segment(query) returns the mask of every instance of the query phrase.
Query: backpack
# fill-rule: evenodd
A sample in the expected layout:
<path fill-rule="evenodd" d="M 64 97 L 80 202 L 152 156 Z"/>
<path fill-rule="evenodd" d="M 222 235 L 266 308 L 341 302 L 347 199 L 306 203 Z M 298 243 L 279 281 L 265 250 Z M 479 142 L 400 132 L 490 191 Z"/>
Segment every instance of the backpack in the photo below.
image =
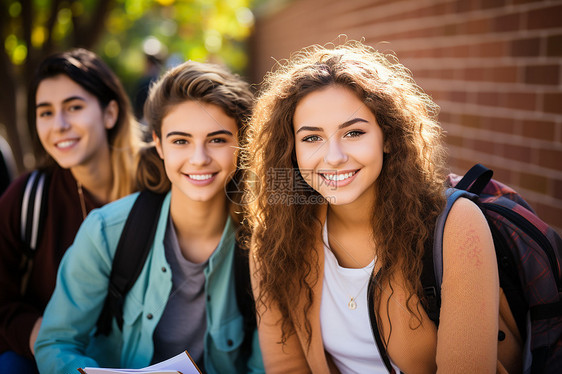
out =
<path fill-rule="evenodd" d="M 100 334 L 108 335 L 112 328 L 112 318 L 116 319 L 119 329 L 123 327 L 123 304 L 127 293 L 135 283 L 144 265 L 153 242 L 162 205 L 166 194 L 157 194 L 150 191 L 141 191 L 138 196 L 129 214 L 119 240 L 113 261 L 108 288 L 108 293 L 101 313 L 97 321 L 96 335 Z M 27 249 L 25 254 L 26 258 L 32 259 L 41 232 L 46 211 L 46 194 L 48 181 L 44 172 L 36 170 L 29 177 L 22 202 L 21 237 Z M 244 322 L 244 339 L 240 349 L 242 356 L 249 357 L 251 350 L 253 331 L 256 327 L 255 304 L 250 284 L 249 263 L 248 255 L 236 242 L 233 263 L 234 269 L 236 300 Z M 31 260 L 26 263 L 26 273 L 29 274 L 32 266 Z"/>
<path fill-rule="evenodd" d="M 561 275 L 562 253 L 562 240 L 558 234 L 538 217 L 526 201 L 511 188 L 493 179 L 493 171 L 478 163 L 461 178 L 453 173 L 448 176 L 447 203 L 437 220 L 432 242 L 427 245 L 423 260 L 423 271 L 420 278 L 424 292 L 424 296 L 422 304 L 430 319 L 438 326 L 439 322 L 440 294 L 443 271 L 443 235 L 446 219 L 454 202 L 461 197 L 469 198 L 479 206 L 487 220 L 492 234 L 497 259 L 500 285 L 504 292 L 524 343 L 522 362 L 523 373 L 562 373 L 562 279 Z M 378 331 L 372 306 L 369 311 L 373 332 L 378 349 L 389 372 L 393 371 Z M 372 276 L 370 287 L 374 287 L 376 279 Z M 498 339 L 503 339 L 501 330 L 498 335 Z M 373 306 L 371 292 L 369 305 Z"/>
<path fill-rule="evenodd" d="M 127 293 L 133 286 L 141 272 L 153 242 L 162 205 L 166 194 L 159 194 L 145 190 L 140 192 L 130 212 L 120 237 L 113 261 L 109 280 L 108 293 L 104 305 L 97 322 L 96 334 L 108 335 L 112 328 L 112 318 L 116 319 L 119 329 L 122 329 L 123 321 L 123 304 Z M 248 358 L 251 353 L 251 348 L 254 330 L 256 326 L 255 305 L 250 283 L 249 262 L 248 254 L 236 242 L 233 261 L 236 299 L 238 307 L 243 317 L 244 331 L 244 338 L 240 350 L 242 356 Z"/>

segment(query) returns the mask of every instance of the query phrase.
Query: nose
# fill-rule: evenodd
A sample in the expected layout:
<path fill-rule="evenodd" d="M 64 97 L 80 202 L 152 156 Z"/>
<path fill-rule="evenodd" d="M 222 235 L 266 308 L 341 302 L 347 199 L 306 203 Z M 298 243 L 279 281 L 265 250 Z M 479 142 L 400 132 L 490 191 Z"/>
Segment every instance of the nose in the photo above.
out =
<path fill-rule="evenodd" d="M 209 164 L 211 160 L 204 145 L 195 145 L 195 148 L 189 160 L 192 165 L 197 166 L 203 166 Z"/>
<path fill-rule="evenodd" d="M 59 112 L 55 117 L 55 128 L 61 132 L 69 129 L 70 125 L 66 118 L 64 114 Z"/>
<path fill-rule="evenodd" d="M 337 166 L 344 163 L 348 160 L 348 156 L 340 143 L 336 140 L 328 142 L 327 147 L 328 147 L 324 156 L 324 162 L 331 166 Z"/>

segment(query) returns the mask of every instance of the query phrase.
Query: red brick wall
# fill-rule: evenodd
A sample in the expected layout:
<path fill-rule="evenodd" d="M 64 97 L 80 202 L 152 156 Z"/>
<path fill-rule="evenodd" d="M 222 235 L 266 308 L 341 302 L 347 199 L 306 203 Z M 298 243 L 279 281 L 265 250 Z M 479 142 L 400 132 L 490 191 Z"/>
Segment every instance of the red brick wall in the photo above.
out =
<path fill-rule="evenodd" d="M 252 42 L 252 80 L 258 84 L 265 72 L 272 68 L 276 60 L 287 58 L 291 52 L 312 44 L 323 44 L 337 40 L 338 35 L 345 34 L 350 39 L 364 38 L 365 42 L 383 51 L 394 51 L 402 63 L 410 68 L 418 84 L 426 90 L 441 107 L 440 121 L 447 133 L 450 167 L 453 172 L 461 173 L 475 162 L 480 162 L 494 169 L 496 178 L 514 187 L 528 200 L 542 218 L 562 233 L 562 0 L 498 0 L 301 0 L 285 1 L 285 5 L 274 6 L 280 1 L 272 1 L 256 11 L 257 20 Z"/>

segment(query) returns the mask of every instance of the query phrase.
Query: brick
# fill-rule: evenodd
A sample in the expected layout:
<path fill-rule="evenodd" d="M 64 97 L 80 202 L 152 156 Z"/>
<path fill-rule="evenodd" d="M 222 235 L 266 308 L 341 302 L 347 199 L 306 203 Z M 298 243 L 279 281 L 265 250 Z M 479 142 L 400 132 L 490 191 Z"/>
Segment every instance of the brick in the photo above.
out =
<path fill-rule="evenodd" d="M 522 188 L 545 194 L 546 196 L 548 189 L 548 180 L 545 176 L 529 173 L 522 172 L 520 175 L 520 184 Z"/>
<path fill-rule="evenodd" d="M 515 40 L 511 42 L 511 47 L 510 54 L 515 57 L 535 56 L 539 56 L 540 52 L 540 45 L 541 41 L 540 38 L 529 38 L 527 39 L 523 39 Z"/>
<path fill-rule="evenodd" d="M 444 36 L 453 36 L 459 34 L 459 27 L 455 24 L 446 24 L 448 25 L 443 25 L 441 29 L 441 34 Z"/>
<path fill-rule="evenodd" d="M 498 93 L 494 92 L 481 92 L 477 94 L 477 103 L 480 104 L 487 106 L 499 106 L 500 102 Z"/>
<path fill-rule="evenodd" d="M 516 93 L 510 92 L 505 95 L 505 101 L 504 105 L 509 108 L 517 109 L 522 110 L 536 110 L 538 106 L 537 103 L 537 99 L 538 97 L 536 93 Z"/>
<path fill-rule="evenodd" d="M 524 79 L 525 83 L 533 84 L 554 85 L 558 85 L 560 81 L 560 65 L 536 65 L 534 66 L 529 66 L 525 67 L 524 74 Z"/>
<path fill-rule="evenodd" d="M 492 68 L 487 70 L 485 75 L 486 79 L 493 82 L 508 83 L 513 83 L 517 82 L 518 78 L 518 68 L 515 66 L 505 66 L 503 67 L 498 67 Z"/>
<path fill-rule="evenodd" d="M 490 23 L 488 19 L 480 19 L 478 20 L 474 20 L 467 22 L 466 27 L 465 29 L 468 34 L 479 34 L 486 33 L 490 31 Z"/>
<path fill-rule="evenodd" d="M 496 142 L 484 140 L 475 140 L 471 148 L 475 150 L 484 154 L 495 155 L 499 155 L 500 153 L 500 148 L 498 144 Z"/>
<path fill-rule="evenodd" d="M 523 4 L 537 2 L 542 2 L 545 0 L 512 0 L 513 3 L 519 5 L 519 4 Z"/>
<path fill-rule="evenodd" d="M 555 170 L 562 171 L 562 150 L 544 149 L 539 149 L 539 165 Z"/>
<path fill-rule="evenodd" d="M 502 148 L 502 152 L 504 157 L 514 160 L 530 163 L 532 160 L 532 151 L 529 147 L 509 144 L 504 144 Z"/>
<path fill-rule="evenodd" d="M 489 9 L 502 7 L 507 4 L 505 3 L 508 1 L 504 0 L 481 0 L 479 6 L 480 8 L 485 9 Z"/>
<path fill-rule="evenodd" d="M 455 136 L 453 135 L 447 134 L 445 140 L 446 144 L 455 146 L 462 147 L 464 142 L 463 141 L 463 137 L 459 136 Z"/>
<path fill-rule="evenodd" d="M 555 180 L 551 180 L 552 188 L 552 193 L 551 195 L 556 198 L 562 200 L 562 180 L 560 179 L 553 179 Z"/>
<path fill-rule="evenodd" d="M 507 134 L 515 134 L 515 120 L 511 118 L 486 117 L 485 116 L 482 120 L 482 128 L 491 130 L 495 132 L 499 132 Z"/>
<path fill-rule="evenodd" d="M 562 12 L 562 5 L 553 6 L 529 11 L 527 15 L 527 29 L 538 29 L 559 28 L 562 24 L 562 20 L 561 16 Z"/>
<path fill-rule="evenodd" d="M 508 169 L 495 166 L 491 167 L 491 168 L 494 172 L 494 179 L 498 180 L 507 185 L 512 186 L 514 183 L 515 178 L 515 174 L 512 170 L 508 170 Z"/>
<path fill-rule="evenodd" d="M 482 117 L 481 116 L 466 114 L 464 114 L 460 116 L 460 124 L 463 126 L 473 128 L 481 128 Z"/>
<path fill-rule="evenodd" d="M 553 113 L 562 114 L 562 93 L 545 93 L 544 96 L 543 110 L 546 112 Z"/>
<path fill-rule="evenodd" d="M 516 13 L 514 14 L 501 15 L 491 21 L 491 27 L 492 31 L 497 32 L 501 32 L 516 31 L 521 28 L 521 14 Z"/>
<path fill-rule="evenodd" d="M 556 125 L 553 121 L 543 121 L 535 120 L 537 121 L 528 120 L 522 122 L 522 134 L 524 137 L 545 140 L 553 140 L 555 135 Z"/>
<path fill-rule="evenodd" d="M 481 57 L 485 58 L 498 57 L 504 57 L 506 53 L 506 43 L 502 41 L 498 41 L 494 42 L 490 42 L 476 45 L 470 47 L 472 55 L 471 57 Z"/>
<path fill-rule="evenodd" d="M 562 35 L 550 35 L 552 36 L 548 36 L 546 41 L 547 45 L 547 56 L 562 56 Z"/>
<path fill-rule="evenodd" d="M 464 72 L 464 78 L 469 81 L 481 81 L 485 80 L 486 72 L 484 68 L 476 67 L 469 67 L 471 68 L 466 68 Z"/>
<path fill-rule="evenodd" d="M 448 95 L 449 99 L 454 102 L 463 102 L 461 103 L 467 102 L 467 93 L 464 91 L 450 91 Z"/>
<path fill-rule="evenodd" d="M 521 29 L 521 14 L 517 13 L 512 14 L 503 14 L 495 18 L 491 22 L 491 26 L 492 31 L 498 32 L 515 31 Z"/>

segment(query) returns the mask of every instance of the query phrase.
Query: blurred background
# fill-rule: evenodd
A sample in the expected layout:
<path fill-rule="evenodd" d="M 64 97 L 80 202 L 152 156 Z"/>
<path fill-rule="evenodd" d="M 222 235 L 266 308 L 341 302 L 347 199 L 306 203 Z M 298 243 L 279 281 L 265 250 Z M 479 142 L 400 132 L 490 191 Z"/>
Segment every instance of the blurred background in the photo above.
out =
<path fill-rule="evenodd" d="M 517 189 L 535 209 L 541 218 L 562 233 L 562 0 L 164 0 L 3 0 L 0 4 L 0 27 L 4 44 L 0 51 L 0 135 L 6 139 L 14 154 L 15 174 L 34 167 L 36 154 L 28 126 L 26 87 L 36 64 L 49 53 L 79 46 L 94 50 L 106 60 L 122 80 L 133 103 L 140 102 L 149 82 L 164 70 L 187 59 L 225 64 L 254 84 L 257 91 L 265 73 L 296 50 L 314 44 L 338 43 L 346 39 L 360 39 L 385 53 L 393 53 L 411 70 L 416 81 L 441 107 L 440 121 L 446 132 L 451 172 L 462 174 L 477 161 L 495 170 L 495 178 Z"/>

